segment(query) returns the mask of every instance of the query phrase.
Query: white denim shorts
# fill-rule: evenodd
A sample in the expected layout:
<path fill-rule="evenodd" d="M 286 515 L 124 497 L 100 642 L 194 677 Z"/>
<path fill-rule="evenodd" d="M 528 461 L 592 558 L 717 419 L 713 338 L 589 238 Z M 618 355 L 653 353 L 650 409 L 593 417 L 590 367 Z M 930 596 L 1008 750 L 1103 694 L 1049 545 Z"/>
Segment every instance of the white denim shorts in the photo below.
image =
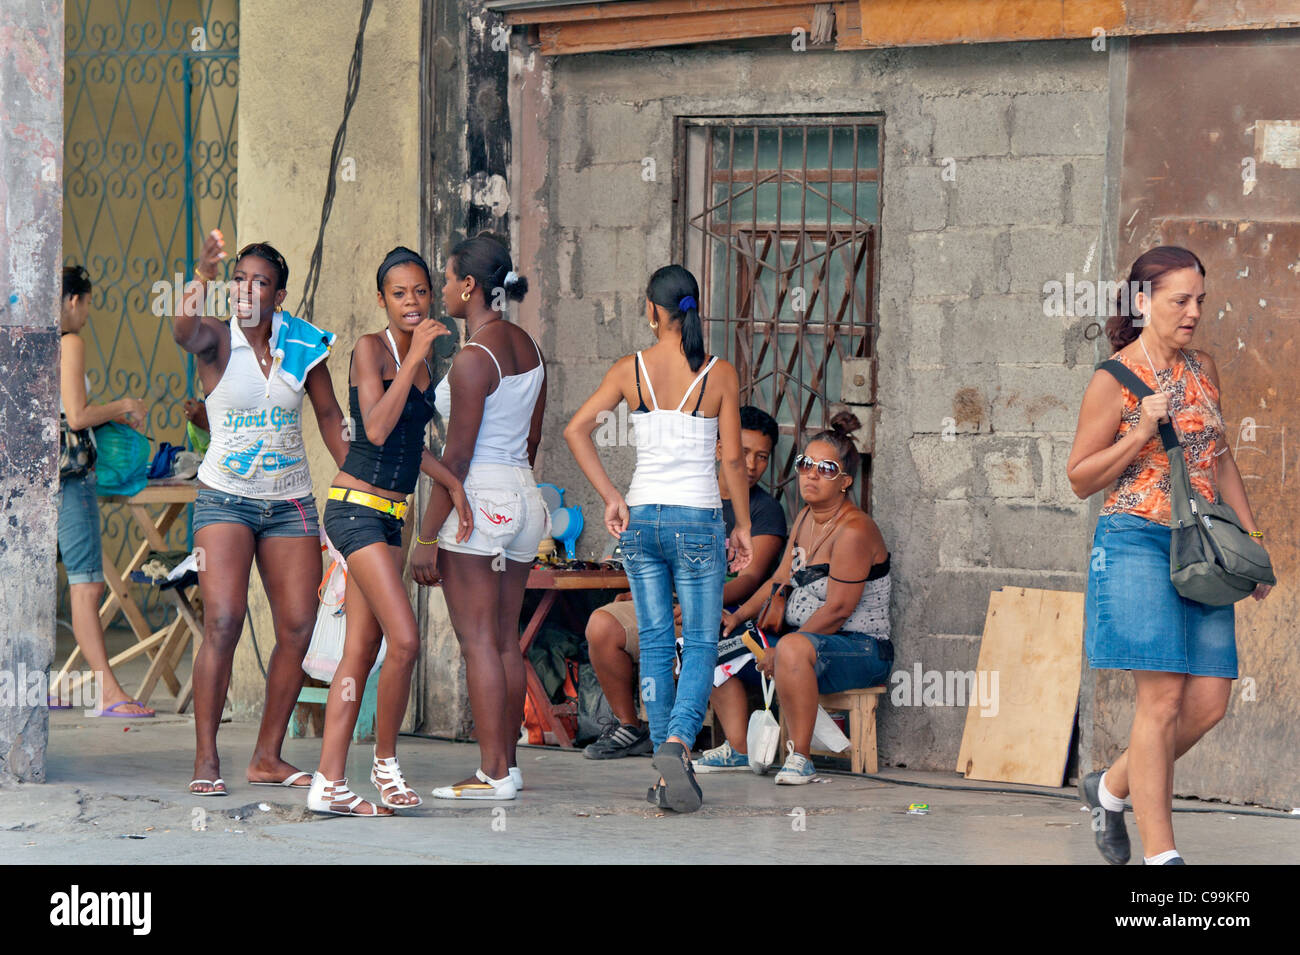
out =
<path fill-rule="evenodd" d="M 540 542 L 551 530 L 550 516 L 531 468 L 491 463 L 472 463 L 464 484 L 466 495 L 473 513 L 474 528 L 471 537 L 463 543 L 456 543 L 459 521 L 456 511 L 452 511 L 438 532 L 440 551 L 488 556 L 504 555 L 509 560 L 531 563 L 536 558 Z"/>

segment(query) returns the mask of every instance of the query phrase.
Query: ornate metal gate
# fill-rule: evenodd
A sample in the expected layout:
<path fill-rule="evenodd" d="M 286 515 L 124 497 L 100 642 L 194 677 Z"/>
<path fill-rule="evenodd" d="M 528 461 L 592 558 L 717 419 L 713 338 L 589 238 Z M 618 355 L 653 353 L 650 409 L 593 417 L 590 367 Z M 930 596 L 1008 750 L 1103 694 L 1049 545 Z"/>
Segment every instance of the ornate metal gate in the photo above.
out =
<path fill-rule="evenodd" d="M 234 232 L 238 47 L 238 0 L 117 0 L 68 0 L 66 11 L 65 100 L 64 262 L 85 264 L 94 284 L 90 322 L 85 333 L 92 400 L 107 401 L 126 396 L 142 397 L 151 408 L 145 432 L 152 439 L 180 443 L 184 433 L 183 399 L 194 394 L 194 361 L 173 343 L 168 316 L 153 314 L 154 283 L 191 275 L 200 238 L 213 228 Z M 123 507 L 102 507 L 105 556 L 119 564 L 138 539 Z M 185 547 L 188 521 L 181 521 L 172 532 L 169 545 Z M 156 623 L 162 607 L 144 606 Z"/>
<path fill-rule="evenodd" d="M 742 400 L 768 410 L 777 420 L 782 434 L 773 457 L 777 464 L 773 488 L 777 493 L 795 479 L 793 460 L 805 438 L 828 424 L 841 397 L 843 361 L 873 356 L 875 326 L 875 284 L 879 206 L 880 117 L 838 117 L 687 118 L 679 121 L 675 180 L 679 183 L 677 241 L 684 262 L 700 278 L 708 349 L 735 363 L 742 383 Z M 869 505 L 870 449 L 857 484 L 863 506 Z M 782 502 L 792 515 L 800 504 L 792 492 Z"/>

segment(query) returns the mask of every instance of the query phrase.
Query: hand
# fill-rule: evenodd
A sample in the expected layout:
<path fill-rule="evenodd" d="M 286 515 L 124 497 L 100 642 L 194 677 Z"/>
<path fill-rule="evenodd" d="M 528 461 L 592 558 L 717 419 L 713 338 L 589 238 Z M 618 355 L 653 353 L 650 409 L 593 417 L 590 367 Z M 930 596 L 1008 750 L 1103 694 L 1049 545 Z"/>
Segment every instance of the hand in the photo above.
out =
<path fill-rule="evenodd" d="M 604 512 L 604 523 L 606 528 L 615 538 L 619 538 L 626 529 L 630 519 L 627 505 L 621 494 L 614 499 L 606 502 Z"/>
<path fill-rule="evenodd" d="M 464 543 L 472 536 L 474 523 L 473 512 L 466 495 L 462 484 L 458 481 L 455 486 L 449 489 L 449 493 L 458 518 L 458 531 L 455 539 L 457 543 Z"/>
<path fill-rule="evenodd" d="M 188 421 L 194 423 L 196 427 L 206 430 L 210 430 L 205 403 L 194 398 L 186 398 L 183 404 L 183 412 Z"/>
<path fill-rule="evenodd" d="M 617 594 L 614 598 L 615 602 L 622 601 L 628 601 L 632 600 L 632 595 L 630 591 L 625 591 Z"/>
<path fill-rule="evenodd" d="M 722 620 L 723 636 L 730 636 L 738 627 L 742 622 L 738 615 L 724 611 L 722 615 Z"/>
<path fill-rule="evenodd" d="M 219 261 L 227 256 L 224 250 L 224 238 L 219 230 L 214 229 L 206 237 L 195 267 L 197 273 L 200 278 L 209 281 L 217 277 Z"/>
<path fill-rule="evenodd" d="M 120 401 L 124 409 L 121 415 L 113 420 L 133 428 L 143 427 L 147 419 L 147 407 L 142 400 L 133 398 L 125 398 Z"/>
<path fill-rule="evenodd" d="M 750 529 L 737 527 L 733 530 L 728 543 L 728 555 L 732 572 L 738 573 L 749 565 L 753 556 L 753 548 Z"/>
<path fill-rule="evenodd" d="M 1261 601 L 1266 598 L 1273 588 L 1274 586 L 1260 583 L 1253 592 L 1251 596 L 1257 601 Z"/>
<path fill-rule="evenodd" d="M 1140 404 L 1140 418 L 1136 429 L 1147 441 L 1159 432 L 1159 423 L 1168 420 L 1168 410 L 1169 400 L 1168 395 L 1161 391 L 1143 398 Z"/>
<path fill-rule="evenodd" d="M 768 649 L 762 660 L 755 658 L 755 666 L 757 671 L 767 676 L 769 679 L 774 678 L 774 666 L 776 655 L 776 646 Z"/>
<path fill-rule="evenodd" d="M 435 339 L 449 333 L 447 327 L 439 321 L 431 318 L 427 318 L 416 325 L 412 333 L 412 339 L 408 357 L 422 358 L 428 354 Z M 415 362 L 410 362 L 413 366 Z"/>
<path fill-rule="evenodd" d="M 410 566 L 412 577 L 420 586 L 435 586 L 440 583 L 441 579 L 437 569 L 438 548 L 436 543 L 432 544 L 416 544 L 412 550 L 410 560 Z"/>
<path fill-rule="evenodd" d="M 679 627 L 682 625 L 682 609 L 679 603 L 674 603 L 673 609 L 675 625 Z"/>

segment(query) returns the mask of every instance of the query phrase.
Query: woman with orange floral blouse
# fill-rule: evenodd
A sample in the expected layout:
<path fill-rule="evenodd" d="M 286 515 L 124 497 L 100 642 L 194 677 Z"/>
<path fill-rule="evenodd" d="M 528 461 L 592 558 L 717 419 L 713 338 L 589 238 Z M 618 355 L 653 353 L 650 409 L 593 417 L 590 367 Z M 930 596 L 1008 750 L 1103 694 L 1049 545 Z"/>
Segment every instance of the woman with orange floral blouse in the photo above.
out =
<path fill-rule="evenodd" d="M 1096 845 L 1112 864 L 1126 864 L 1131 851 L 1123 817 L 1124 797 L 1131 796 L 1146 864 L 1184 864 L 1174 845 L 1171 811 L 1174 763 L 1224 716 L 1237 667 L 1233 606 L 1208 606 L 1179 596 L 1170 581 L 1170 467 L 1158 434 L 1159 423 L 1170 419 L 1184 449 L 1192 487 L 1213 501 L 1217 494 L 1237 512 L 1245 529 L 1259 535 L 1239 471 L 1229 449 L 1220 408 L 1220 377 L 1211 355 L 1188 347 L 1202 316 L 1205 268 L 1192 251 L 1165 245 L 1145 252 L 1134 264 L 1106 330 L 1116 358 L 1155 392 L 1141 401 L 1107 372 L 1095 373 L 1083 397 L 1075 439 L 1067 469 L 1072 488 L 1081 499 L 1108 489 L 1095 532 L 1086 599 L 1086 648 L 1092 668 L 1132 670 L 1136 685 L 1136 709 L 1127 750 L 1106 770 L 1081 779 L 1080 791 L 1093 814 Z M 1271 588 L 1261 585 L 1252 596 L 1262 600 Z"/>

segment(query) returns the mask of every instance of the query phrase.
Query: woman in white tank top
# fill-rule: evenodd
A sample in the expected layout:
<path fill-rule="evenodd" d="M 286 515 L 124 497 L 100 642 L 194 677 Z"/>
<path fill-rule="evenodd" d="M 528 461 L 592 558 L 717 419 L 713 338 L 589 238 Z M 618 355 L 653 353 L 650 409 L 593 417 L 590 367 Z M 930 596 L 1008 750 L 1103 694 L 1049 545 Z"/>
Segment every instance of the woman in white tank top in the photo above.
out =
<path fill-rule="evenodd" d="M 309 788 L 310 776 L 281 759 L 281 745 L 303 681 L 302 663 L 315 623 L 321 566 L 318 518 L 302 439 L 301 408 L 304 396 L 310 398 L 322 440 L 340 465 L 348 450 L 344 421 L 325 362 L 333 335 L 279 311 L 286 294 L 288 267 L 280 253 L 262 242 L 240 251 L 230 277 L 232 313 L 228 322 L 202 314 L 204 297 L 201 282 L 187 294 L 182 315 L 174 316 L 173 333 L 177 345 L 196 356 L 212 437 L 199 472 L 200 486 L 194 508 L 194 542 L 203 552 L 198 581 L 204 604 L 204 639 L 195 656 L 193 677 L 196 754 L 190 793 L 197 796 L 226 796 L 227 787 L 221 778 L 216 735 L 231 676 L 234 652 L 244 626 L 252 562 L 256 558 L 275 622 L 275 645 L 267 671 L 267 695 L 257 742 L 246 776 L 250 784 Z M 200 280 L 212 281 L 225 254 L 223 237 L 215 229 L 206 239 L 195 270 Z"/>
<path fill-rule="evenodd" d="M 660 780 L 646 795 L 652 804 L 685 812 L 697 810 L 703 799 L 690 762 L 690 750 L 701 727 L 712 684 L 723 605 L 727 545 L 715 464 L 715 450 L 721 442 L 721 469 L 733 502 L 735 525 L 730 541 L 732 570 L 741 571 L 751 559 L 749 485 L 741 445 L 738 374 L 729 362 L 705 354 L 696 280 L 685 268 L 672 264 L 653 273 L 646 292 L 646 316 L 658 342 L 649 349 L 618 360 L 566 428 L 565 437 L 580 467 L 605 501 L 605 528 L 618 539 L 636 610 L 640 647 L 641 684 Z M 611 412 L 625 399 L 631 408 L 637 466 L 625 500 L 603 468 L 591 435 L 603 413 Z M 683 644 L 681 674 L 674 684 L 674 591 L 681 607 Z"/>
<path fill-rule="evenodd" d="M 482 756 L 475 776 L 432 791 L 440 799 L 514 799 L 522 784 L 515 751 L 525 706 L 524 664 L 519 646 L 519 621 L 527 578 L 542 538 L 549 530 L 548 513 L 532 472 L 545 409 L 547 372 L 539 347 L 524 330 L 504 319 L 505 302 L 523 300 L 528 281 L 515 273 L 506 245 L 486 232 L 454 247 L 446 264 L 443 298 L 446 315 L 464 320 L 467 341 L 436 390 L 436 408 L 448 423 L 442 462 L 463 484 L 473 515 L 473 531 L 467 541 L 458 541 L 459 520 L 444 489 L 434 485 L 411 559 L 413 579 L 430 586 L 441 578 L 451 620 L 465 658 L 468 693 Z"/>

